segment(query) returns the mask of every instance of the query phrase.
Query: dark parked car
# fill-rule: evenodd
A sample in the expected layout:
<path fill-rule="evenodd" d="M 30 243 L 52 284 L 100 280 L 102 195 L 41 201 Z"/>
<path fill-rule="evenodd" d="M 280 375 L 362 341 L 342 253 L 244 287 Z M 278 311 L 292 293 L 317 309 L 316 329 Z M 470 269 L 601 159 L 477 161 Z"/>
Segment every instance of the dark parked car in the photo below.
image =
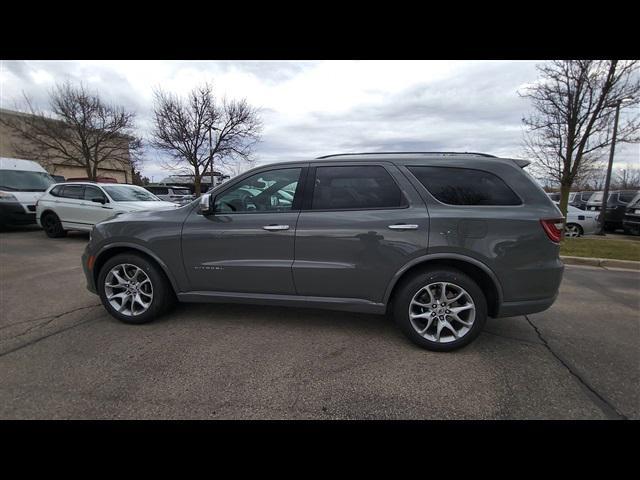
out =
<path fill-rule="evenodd" d="M 487 317 L 508 317 L 547 310 L 557 296 L 564 267 L 558 256 L 562 224 L 560 211 L 524 169 L 528 161 L 493 157 L 485 154 L 392 153 L 334 155 L 313 160 L 266 165 L 245 173 L 203 195 L 200 201 L 180 209 L 122 214 L 95 225 L 82 259 L 89 290 L 98 293 L 107 311 L 125 323 L 148 323 L 167 309 L 175 299 L 186 302 L 230 302 L 324 308 L 392 315 L 403 332 L 416 344 L 432 350 L 451 350 L 467 344 L 481 332 Z"/>
<path fill-rule="evenodd" d="M 640 192 L 628 203 L 623 220 L 623 228 L 625 232 L 631 234 L 636 235 L 640 235 Z"/>
<path fill-rule="evenodd" d="M 582 210 L 586 210 L 587 203 L 590 198 L 595 192 L 591 191 L 585 191 L 581 192 L 575 192 L 575 195 L 570 199 L 569 204 L 573 206 Z"/>
<path fill-rule="evenodd" d="M 623 228 L 623 220 L 628 203 L 638 194 L 638 190 L 623 190 L 619 191 L 613 191 L 609 193 L 604 221 L 604 228 L 608 231 L 613 231 Z M 603 197 L 603 192 L 597 192 L 592 195 L 587 204 L 587 210 L 592 211 L 600 211 Z"/>

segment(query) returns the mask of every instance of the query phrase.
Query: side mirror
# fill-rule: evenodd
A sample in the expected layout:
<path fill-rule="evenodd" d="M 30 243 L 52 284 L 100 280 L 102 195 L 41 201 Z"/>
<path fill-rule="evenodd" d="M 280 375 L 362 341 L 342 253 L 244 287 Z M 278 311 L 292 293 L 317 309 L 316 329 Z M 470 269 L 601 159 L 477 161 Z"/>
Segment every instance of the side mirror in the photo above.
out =
<path fill-rule="evenodd" d="M 104 204 L 106 203 L 106 199 L 104 198 L 91 198 L 92 202 L 101 203 L 99 204 Z"/>
<path fill-rule="evenodd" d="M 203 194 L 200 199 L 199 208 L 199 212 L 203 215 L 209 215 L 214 213 L 213 204 L 212 198 L 210 194 Z"/>

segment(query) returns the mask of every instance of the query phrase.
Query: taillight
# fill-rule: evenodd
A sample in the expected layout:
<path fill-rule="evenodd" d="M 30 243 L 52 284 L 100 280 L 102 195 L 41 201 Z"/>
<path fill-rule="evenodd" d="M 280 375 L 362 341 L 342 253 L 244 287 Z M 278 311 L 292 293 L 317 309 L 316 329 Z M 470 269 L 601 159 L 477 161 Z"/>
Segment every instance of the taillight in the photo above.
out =
<path fill-rule="evenodd" d="M 540 222 L 545 232 L 551 241 L 555 243 L 559 243 L 561 239 L 562 231 L 564 220 L 563 218 L 557 219 L 541 219 Z"/>

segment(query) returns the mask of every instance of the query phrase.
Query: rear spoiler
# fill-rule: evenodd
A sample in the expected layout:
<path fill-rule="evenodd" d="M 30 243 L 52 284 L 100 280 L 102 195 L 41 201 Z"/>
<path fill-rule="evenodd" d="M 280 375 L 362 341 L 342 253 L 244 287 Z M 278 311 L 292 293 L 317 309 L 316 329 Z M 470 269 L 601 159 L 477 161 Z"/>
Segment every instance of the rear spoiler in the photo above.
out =
<path fill-rule="evenodd" d="M 532 161 L 521 159 L 514 159 L 512 158 L 508 160 L 510 160 L 513 161 L 516 165 L 522 168 L 524 168 L 530 164 L 531 162 Z"/>

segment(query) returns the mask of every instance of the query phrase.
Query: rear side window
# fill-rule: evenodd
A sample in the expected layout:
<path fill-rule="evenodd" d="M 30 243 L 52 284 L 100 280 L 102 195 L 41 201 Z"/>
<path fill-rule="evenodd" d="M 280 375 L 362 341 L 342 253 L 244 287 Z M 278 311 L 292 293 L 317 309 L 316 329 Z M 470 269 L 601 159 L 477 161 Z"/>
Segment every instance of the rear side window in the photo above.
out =
<path fill-rule="evenodd" d="M 391 176 L 383 166 L 343 166 L 317 167 L 311 208 L 315 210 L 354 209 L 394 208 L 407 205 L 399 188 Z"/>
<path fill-rule="evenodd" d="M 411 172 L 434 197 L 443 203 L 451 205 L 496 205 L 501 206 L 518 205 L 522 203 L 519 197 L 507 186 L 505 182 L 492 173 L 480 170 L 448 167 L 413 166 L 408 168 Z"/>
<path fill-rule="evenodd" d="M 75 199 L 84 199 L 84 185 L 65 185 L 60 195 L 61 197 Z"/>

